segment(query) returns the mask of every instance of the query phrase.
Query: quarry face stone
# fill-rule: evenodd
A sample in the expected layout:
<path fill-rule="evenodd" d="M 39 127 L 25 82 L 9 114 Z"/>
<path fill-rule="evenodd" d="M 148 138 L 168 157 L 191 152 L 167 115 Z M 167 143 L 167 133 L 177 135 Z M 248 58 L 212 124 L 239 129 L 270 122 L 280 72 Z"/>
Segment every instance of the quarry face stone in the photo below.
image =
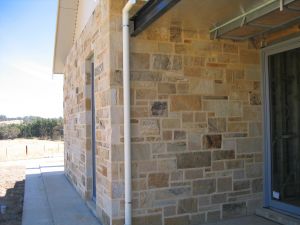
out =
<path fill-rule="evenodd" d="M 195 152 L 191 153 L 186 153 L 178 154 L 176 155 L 177 161 L 177 165 L 178 169 L 191 168 L 196 168 L 210 166 L 211 164 L 211 152 Z"/>
<path fill-rule="evenodd" d="M 195 30 L 183 23 L 174 21 L 169 23 L 159 19 L 139 35 L 131 39 L 131 64 L 130 79 L 132 162 L 132 204 L 133 224 L 154 225 L 194 225 L 244 215 L 248 212 L 254 212 L 254 203 L 262 202 L 262 171 L 263 167 L 262 124 L 261 68 L 258 49 L 254 49 L 251 43 L 225 40 L 211 40 L 206 29 Z M 118 0 L 101 0 L 90 17 L 80 35 L 74 39 L 74 43 L 65 61 L 64 90 L 65 147 L 66 155 L 65 172 L 80 194 L 89 199 L 92 192 L 91 161 L 91 74 L 88 68 L 88 57 L 94 54 L 95 72 L 96 145 L 97 153 L 97 197 L 96 204 L 99 218 L 104 225 L 124 225 L 124 160 L 123 81 L 121 14 L 125 2 Z"/>

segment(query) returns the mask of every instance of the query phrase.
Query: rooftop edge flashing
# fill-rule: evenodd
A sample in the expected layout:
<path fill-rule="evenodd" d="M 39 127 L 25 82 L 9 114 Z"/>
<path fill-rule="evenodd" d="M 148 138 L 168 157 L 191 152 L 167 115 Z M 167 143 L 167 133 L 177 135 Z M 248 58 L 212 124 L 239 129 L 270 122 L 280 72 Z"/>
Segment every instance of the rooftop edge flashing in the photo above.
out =
<path fill-rule="evenodd" d="M 76 12 L 76 16 L 77 18 L 77 12 L 78 8 L 79 0 L 73 0 L 72 5 L 66 7 L 64 4 L 64 0 L 57 0 L 58 4 L 57 5 L 56 27 L 55 29 L 54 48 L 53 55 L 52 74 L 53 74 L 57 75 L 64 74 L 64 68 L 60 64 L 65 64 L 65 62 L 58 62 L 61 60 L 57 57 L 59 56 L 58 50 L 59 51 L 58 43 L 59 41 L 59 37 L 58 37 L 60 30 L 59 25 L 60 27 L 61 13 L 61 9 L 66 10 L 71 10 L 75 12 Z M 75 29 L 76 29 L 74 26 L 74 30 L 72 36 L 72 41 L 74 44 Z M 75 27 L 76 25 L 76 19 L 75 17 Z"/>
<path fill-rule="evenodd" d="M 133 16 L 132 16 L 130 20 L 132 25 L 131 30 L 131 36 L 136 36 L 144 30 L 158 19 L 164 14 L 171 8 L 181 1 L 182 0 L 150 0 Z"/>

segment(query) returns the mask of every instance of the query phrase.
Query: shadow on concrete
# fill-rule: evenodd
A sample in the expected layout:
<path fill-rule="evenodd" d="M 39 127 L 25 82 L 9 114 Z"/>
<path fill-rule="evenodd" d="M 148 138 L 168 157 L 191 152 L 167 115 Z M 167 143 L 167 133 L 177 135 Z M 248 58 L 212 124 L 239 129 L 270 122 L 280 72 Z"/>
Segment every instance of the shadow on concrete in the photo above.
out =
<path fill-rule="evenodd" d="M 1 197 L 0 198 L 0 205 L 5 205 L 6 209 L 4 214 L 1 214 L 1 210 L 0 213 L 0 225 L 21 225 L 22 219 L 23 204 L 24 194 L 24 184 L 25 182 L 26 181 L 23 180 L 15 182 L 14 187 L 7 190 L 5 196 Z"/>
<path fill-rule="evenodd" d="M 87 207 L 84 201 L 69 182 L 64 174 L 64 167 L 60 164 L 56 165 L 52 163 L 49 165 L 30 166 L 26 171 L 25 192 L 24 200 L 23 217 L 22 225 L 76 225 L 101 225 L 96 218 Z"/>

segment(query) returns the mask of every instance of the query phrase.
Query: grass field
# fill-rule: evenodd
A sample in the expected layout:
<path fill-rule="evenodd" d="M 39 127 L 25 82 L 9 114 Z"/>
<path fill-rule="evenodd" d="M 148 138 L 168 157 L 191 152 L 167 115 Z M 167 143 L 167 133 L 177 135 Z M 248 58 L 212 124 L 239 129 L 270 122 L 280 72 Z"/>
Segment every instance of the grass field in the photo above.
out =
<path fill-rule="evenodd" d="M 16 139 L 12 140 L 0 140 L 0 161 L 5 161 L 25 159 L 34 158 L 49 157 L 53 156 L 60 155 L 64 152 L 64 142 L 62 141 L 38 140 L 40 139 Z"/>

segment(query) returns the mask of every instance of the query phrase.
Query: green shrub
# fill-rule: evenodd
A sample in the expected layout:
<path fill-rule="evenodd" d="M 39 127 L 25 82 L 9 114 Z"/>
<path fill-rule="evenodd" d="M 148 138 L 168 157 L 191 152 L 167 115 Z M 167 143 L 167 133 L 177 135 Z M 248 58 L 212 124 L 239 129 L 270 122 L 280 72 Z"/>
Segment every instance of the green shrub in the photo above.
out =
<path fill-rule="evenodd" d="M 63 139 L 63 118 L 55 119 L 33 118 L 35 119 L 25 121 L 25 122 L 21 124 L 17 124 L 5 125 L 0 126 L 0 139 L 13 139 L 18 137 L 21 138 L 32 138 L 34 137 L 44 139 L 53 139 L 57 140 L 59 139 Z"/>

